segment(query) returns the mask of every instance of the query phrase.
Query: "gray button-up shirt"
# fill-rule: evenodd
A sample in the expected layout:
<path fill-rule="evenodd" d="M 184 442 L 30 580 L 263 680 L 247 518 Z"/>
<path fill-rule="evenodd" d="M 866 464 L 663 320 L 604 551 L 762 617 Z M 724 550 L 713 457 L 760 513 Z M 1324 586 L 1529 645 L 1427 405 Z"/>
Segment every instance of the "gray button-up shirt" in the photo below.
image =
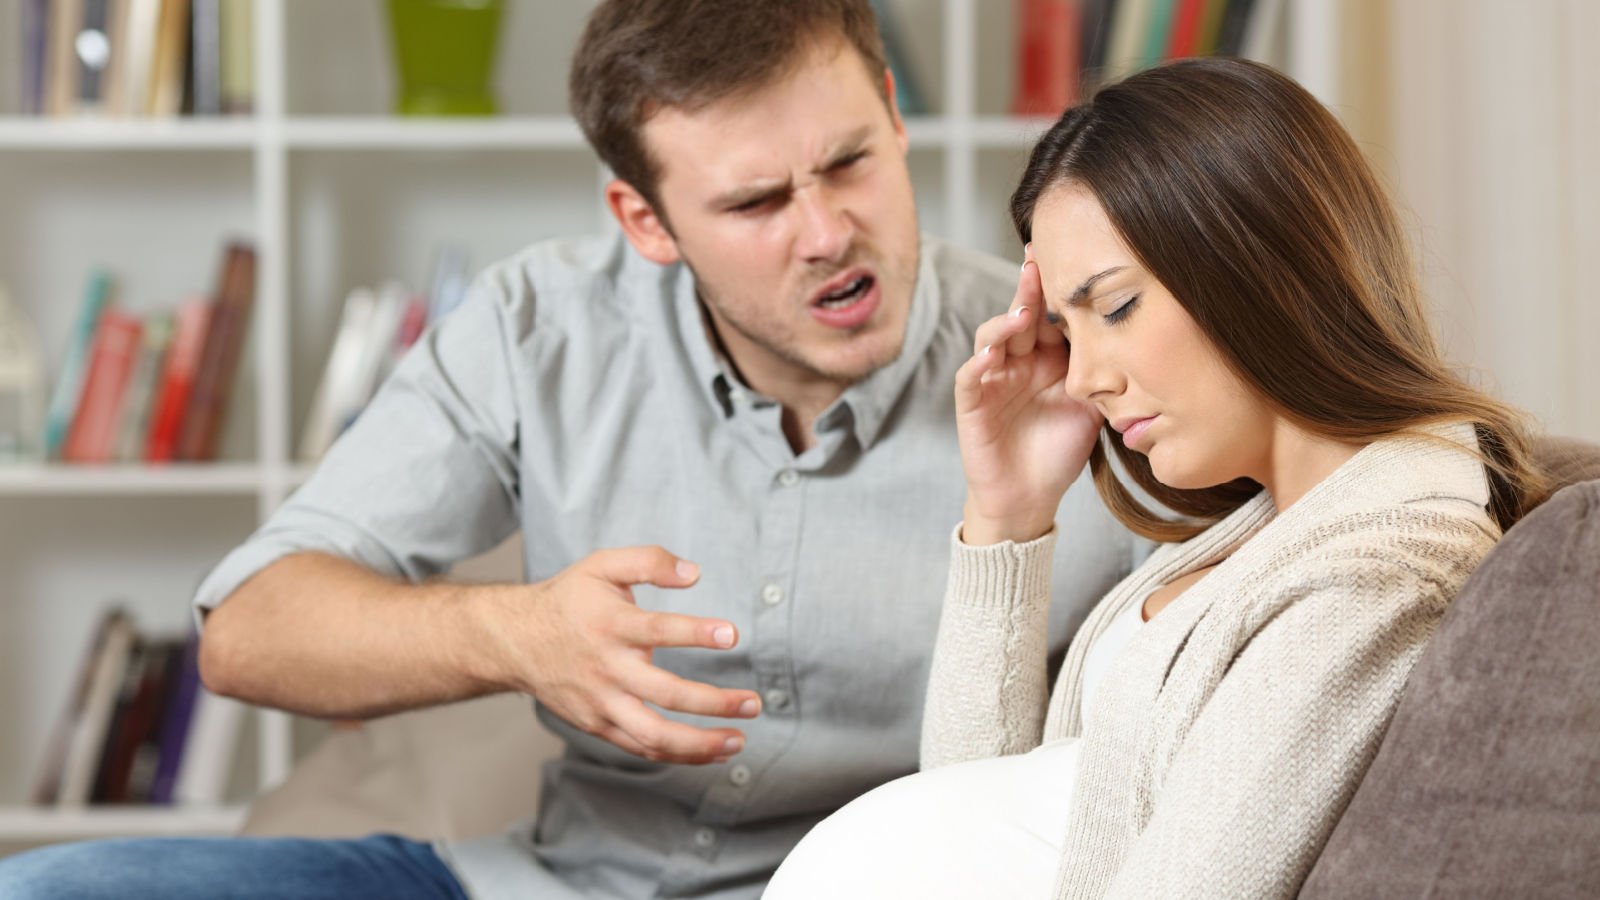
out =
<path fill-rule="evenodd" d="M 689 270 L 651 265 L 614 238 L 541 243 L 483 273 L 462 306 L 425 335 L 301 489 L 203 582 L 195 603 L 209 609 L 268 562 L 301 549 L 337 553 L 388 575 L 414 580 L 436 574 L 521 530 L 529 579 L 543 580 L 598 548 L 657 543 L 701 566 L 702 578 L 691 590 L 635 589 L 640 607 L 730 619 L 742 634 L 734 650 L 660 649 L 654 662 L 689 679 L 760 692 L 766 703 L 759 719 L 742 723 L 748 747 L 725 765 L 683 766 L 643 761 L 538 711 L 569 749 L 547 768 L 538 818 L 503 835 L 439 846 L 473 896 L 754 898 L 789 849 L 822 817 L 875 785 L 915 771 L 925 687 L 946 575 L 950 527 L 961 517 L 965 488 L 954 428 L 952 385 L 978 324 L 1008 307 L 1016 270 L 999 260 L 924 240 L 903 352 L 897 360 L 850 388 L 816 420 L 816 445 L 796 457 L 783 435 L 779 406 L 743 385 L 711 343 Z M 1109 518 L 1085 477 L 1069 492 L 1061 512 L 1050 645 L 1058 657 L 1090 606 L 1149 550 Z"/>

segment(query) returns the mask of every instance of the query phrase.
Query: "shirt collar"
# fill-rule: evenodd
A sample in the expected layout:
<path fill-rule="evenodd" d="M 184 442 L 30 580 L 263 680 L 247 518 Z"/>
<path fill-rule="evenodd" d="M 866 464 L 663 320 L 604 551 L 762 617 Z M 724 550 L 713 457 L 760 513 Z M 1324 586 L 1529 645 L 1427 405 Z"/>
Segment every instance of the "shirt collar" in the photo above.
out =
<path fill-rule="evenodd" d="M 850 387 L 816 420 L 824 427 L 846 413 L 859 444 L 864 450 L 875 442 L 889 414 L 911 380 L 932 341 L 942 310 L 942 299 L 931 259 L 933 249 L 925 239 L 920 248 L 918 270 L 901 351 L 896 359 Z M 733 415 L 738 392 L 749 390 L 737 380 L 732 365 L 717 347 L 697 293 L 693 274 L 683 264 L 677 264 L 673 294 L 678 326 L 696 378 L 709 401 L 726 417 Z"/>

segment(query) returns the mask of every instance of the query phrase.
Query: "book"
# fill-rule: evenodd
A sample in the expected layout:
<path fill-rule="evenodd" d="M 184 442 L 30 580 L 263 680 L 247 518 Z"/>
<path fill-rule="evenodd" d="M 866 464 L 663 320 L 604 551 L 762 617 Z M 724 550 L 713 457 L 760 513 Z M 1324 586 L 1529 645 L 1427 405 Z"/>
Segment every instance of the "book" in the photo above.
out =
<path fill-rule="evenodd" d="M 1286 0 L 1256 0 L 1243 37 L 1240 55 L 1251 60 L 1273 65 L 1281 64 L 1285 38 L 1284 29 Z"/>
<path fill-rule="evenodd" d="M 1081 93 L 1088 93 L 1092 86 L 1101 82 L 1109 47 L 1109 37 L 1113 18 L 1114 0 L 1082 0 L 1080 8 L 1080 27 Z"/>
<path fill-rule="evenodd" d="M 149 645 L 136 633 L 123 671 L 114 706 L 100 751 L 89 801 L 96 804 L 106 802 L 109 784 L 119 773 L 115 771 L 120 768 L 122 751 L 120 745 L 125 739 L 124 734 L 129 728 L 133 708 L 143 687 Z"/>
<path fill-rule="evenodd" d="M 153 74 L 157 40 L 159 32 L 162 0 L 127 0 L 121 27 L 121 51 L 114 63 L 121 70 L 108 97 L 108 108 L 111 113 L 124 116 L 146 116 Z"/>
<path fill-rule="evenodd" d="M 151 663 L 155 670 L 150 672 L 153 697 L 147 720 L 139 731 L 127 769 L 126 780 L 121 797 L 122 801 L 133 803 L 150 803 L 159 759 L 159 753 L 165 724 L 177 694 L 179 681 L 183 668 L 186 642 L 181 639 L 162 639 L 154 642 L 159 658 Z"/>
<path fill-rule="evenodd" d="M 1251 20 L 1255 0 L 1228 0 L 1220 22 L 1215 52 L 1220 55 L 1229 56 L 1242 56 L 1245 41 L 1245 36 Z"/>
<path fill-rule="evenodd" d="M 102 315 L 90 359 L 81 400 L 62 451 L 62 459 L 78 463 L 102 463 L 110 461 L 115 450 L 122 404 L 140 347 L 143 324 L 139 318 L 110 308 Z"/>
<path fill-rule="evenodd" d="M 232 242 L 225 250 L 218 280 L 215 303 L 182 425 L 177 448 L 177 458 L 186 461 L 210 461 L 216 458 L 217 445 L 243 346 L 255 293 L 256 256 L 251 246 L 241 242 Z"/>
<path fill-rule="evenodd" d="M 46 113 L 52 116 L 65 116 L 72 112 L 78 91 L 76 57 L 73 41 L 83 21 L 83 0 L 51 0 L 47 42 L 44 90 Z"/>
<path fill-rule="evenodd" d="M 255 91 L 254 38 L 254 15 L 252 0 L 221 0 L 220 11 L 220 100 L 222 111 L 227 114 L 247 115 L 253 112 Z"/>
<path fill-rule="evenodd" d="M 346 297 L 332 347 L 314 395 L 302 434 L 298 455 L 304 461 L 315 461 L 323 455 L 337 437 L 344 423 L 354 416 L 366 398 L 358 396 L 362 379 L 360 371 L 379 302 L 376 293 L 362 286 L 354 290 Z"/>
<path fill-rule="evenodd" d="M 113 457 L 121 461 L 137 461 L 144 458 L 151 419 L 153 401 L 172 333 L 172 316 L 168 314 L 157 314 L 147 318 L 144 323 L 143 338 L 122 405 Z"/>
<path fill-rule="evenodd" d="M 46 111 L 45 91 L 48 48 L 49 19 L 51 10 L 50 0 L 23 0 L 21 12 L 21 27 L 23 60 L 21 90 L 21 114 L 31 116 L 38 116 Z"/>
<path fill-rule="evenodd" d="M 62 781 L 78 722 L 84 710 L 87 699 L 94 685 L 101 657 L 110 635 L 112 622 L 122 614 L 120 610 L 112 609 L 102 613 L 87 645 L 79 659 L 79 664 L 72 688 L 65 699 L 50 735 L 31 793 L 32 803 L 39 805 L 54 804 L 60 794 Z"/>
<path fill-rule="evenodd" d="M 911 68 L 908 51 L 903 39 L 904 32 L 888 0 L 871 0 L 871 6 L 875 14 L 887 64 L 894 77 L 896 104 L 902 116 L 925 115 L 929 110 L 920 82 Z"/>
<path fill-rule="evenodd" d="M 1114 5 L 1107 53 L 1103 69 L 1103 81 L 1115 80 L 1136 70 L 1142 58 L 1142 42 L 1148 30 L 1153 0 L 1117 0 Z"/>
<path fill-rule="evenodd" d="M 1215 55 L 1219 53 L 1219 42 L 1223 23 L 1231 0 L 1207 0 L 1196 51 L 1197 55 Z"/>
<path fill-rule="evenodd" d="M 1197 55 L 1200 51 L 1200 41 L 1207 5 L 1206 0 L 1176 0 L 1173 22 L 1170 38 L 1164 56 L 1169 59 L 1178 59 Z"/>
<path fill-rule="evenodd" d="M 162 0 L 150 70 L 149 89 L 143 112 L 156 117 L 173 117 L 181 111 L 184 91 L 186 66 L 186 52 L 189 35 L 190 0 Z"/>
<path fill-rule="evenodd" d="M 1012 114 L 1020 116 L 1058 116 L 1078 99 L 1080 63 L 1080 21 L 1076 0 L 1016 0 L 1016 57 L 1017 69 Z"/>
<path fill-rule="evenodd" d="M 62 768 L 58 791 L 54 798 L 56 805 L 62 807 L 81 807 L 89 801 L 105 739 L 121 686 L 124 672 L 136 638 L 136 632 L 132 619 L 121 608 L 114 608 L 107 615 L 98 640 L 92 669 L 82 701 L 73 722 Z"/>
<path fill-rule="evenodd" d="M 43 454 L 45 459 L 59 459 L 80 402 L 92 344 L 102 315 L 112 298 L 113 283 L 109 274 L 102 270 L 96 270 L 91 273 L 75 325 L 69 337 L 60 375 L 56 383 L 46 415 Z"/>
<path fill-rule="evenodd" d="M 191 112 L 197 116 L 215 116 L 222 112 L 221 91 L 222 80 L 221 69 L 222 38 L 220 0 L 192 0 L 191 15 L 191 53 L 190 60 Z"/>
<path fill-rule="evenodd" d="M 1146 22 L 1138 68 L 1142 70 L 1153 67 L 1161 62 L 1170 41 L 1174 22 L 1175 0 L 1150 0 L 1149 14 Z"/>
<path fill-rule="evenodd" d="M 170 683 L 169 694 L 158 731 L 154 770 L 148 792 L 149 802 L 157 804 L 169 804 L 174 802 L 177 781 L 184 757 L 194 709 L 201 690 L 198 666 L 198 632 L 192 630 L 175 655 L 173 679 Z"/>
<path fill-rule="evenodd" d="M 176 314 L 168 350 L 163 361 L 150 416 L 145 447 L 145 460 L 153 462 L 166 462 L 176 459 L 178 442 L 214 305 L 205 297 L 196 297 L 183 303 Z"/>

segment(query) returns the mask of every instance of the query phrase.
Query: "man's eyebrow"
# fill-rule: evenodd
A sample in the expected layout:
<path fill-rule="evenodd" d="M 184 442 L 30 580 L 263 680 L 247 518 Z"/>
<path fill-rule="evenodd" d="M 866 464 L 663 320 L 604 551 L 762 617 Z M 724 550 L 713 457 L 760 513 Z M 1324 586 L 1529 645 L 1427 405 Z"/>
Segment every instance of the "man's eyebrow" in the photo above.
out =
<path fill-rule="evenodd" d="M 738 187 L 716 196 L 709 202 L 708 207 L 714 210 L 730 209 L 784 194 L 792 189 L 792 180 L 785 179 L 781 181 L 759 182 Z M 831 144 L 822 163 L 811 170 L 813 174 L 821 175 L 852 154 L 859 151 L 869 138 L 873 129 L 873 125 L 865 125 L 846 135 Z"/>
<path fill-rule="evenodd" d="M 869 138 L 873 130 L 873 125 L 868 124 L 860 127 L 830 145 L 828 152 L 824 156 L 824 161 L 821 166 L 812 169 L 813 174 L 822 174 L 842 160 L 852 154 L 859 151 Z"/>

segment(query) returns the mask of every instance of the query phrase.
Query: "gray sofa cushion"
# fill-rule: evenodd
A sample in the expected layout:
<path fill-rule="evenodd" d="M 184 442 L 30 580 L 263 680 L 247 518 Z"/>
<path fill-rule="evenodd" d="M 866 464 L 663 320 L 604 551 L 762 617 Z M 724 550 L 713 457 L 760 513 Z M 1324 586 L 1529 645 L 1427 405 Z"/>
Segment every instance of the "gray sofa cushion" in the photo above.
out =
<path fill-rule="evenodd" d="M 1413 673 L 1375 760 L 1304 886 L 1301 897 L 1600 897 L 1600 480 L 1567 487 L 1507 533 L 1458 595 Z M 1575 453 L 1567 460 L 1574 466 L 1593 465 Z M 1558 480 L 1579 469 L 1556 472 Z"/>

